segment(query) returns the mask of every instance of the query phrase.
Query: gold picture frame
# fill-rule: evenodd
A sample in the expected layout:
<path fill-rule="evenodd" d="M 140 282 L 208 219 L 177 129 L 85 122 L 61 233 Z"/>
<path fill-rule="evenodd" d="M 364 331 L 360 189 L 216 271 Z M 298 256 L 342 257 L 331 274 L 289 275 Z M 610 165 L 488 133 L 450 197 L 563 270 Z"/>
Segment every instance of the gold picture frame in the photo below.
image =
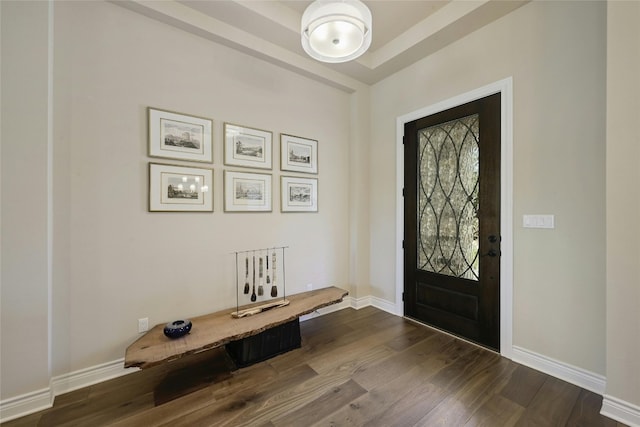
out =
<path fill-rule="evenodd" d="M 272 177 L 270 174 L 239 172 L 232 171 L 224 171 L 224 212 L 272 212 Z"/>
<path fill-rule="evenodd" d="M 262 169 L 272 169 L 272 132 L 224 122 L 224 165 Z"/>
<path fill-rule="evenodd" d="M 213 163 L 213 142 L 212 135 L 213 121 L 210 119 L 163 110 L 148 107 L 149 156 L 191 161 Z"/>
<path fill-rule="evenodd" d="M 213 212 L 213 169 L 154 163 L 149 163 L 149 212 Z"/>

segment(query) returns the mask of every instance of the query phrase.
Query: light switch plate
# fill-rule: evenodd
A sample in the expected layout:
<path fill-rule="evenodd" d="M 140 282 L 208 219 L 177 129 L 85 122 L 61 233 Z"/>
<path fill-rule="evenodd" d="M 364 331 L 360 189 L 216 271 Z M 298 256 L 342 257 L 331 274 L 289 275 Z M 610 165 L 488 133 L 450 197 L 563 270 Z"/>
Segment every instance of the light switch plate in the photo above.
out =
<path fill-rule="evenodd" d="M 555 224 L 554 215 L 523 215 L 523 228 L 544 228 L 551 229 L 555 228 Z"/>

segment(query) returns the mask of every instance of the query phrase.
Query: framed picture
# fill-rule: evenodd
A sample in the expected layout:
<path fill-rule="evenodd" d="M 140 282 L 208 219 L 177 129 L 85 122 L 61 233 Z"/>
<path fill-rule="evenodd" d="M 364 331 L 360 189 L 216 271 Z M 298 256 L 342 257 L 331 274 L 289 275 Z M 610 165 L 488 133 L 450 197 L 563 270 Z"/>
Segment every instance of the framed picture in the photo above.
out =
<path fill-rule="evenodd" d="M 148 107 L 149 133 L 149 156 L 203 162 L 213 163 L 212 146 L 212 120 L 183 114 L 155 109 Z"/>
<path fill-rule="evenodd" d="M 281 176 L 281 208 L 282 212 L 318 212 L 318 182 L 317 178 L 308 178 Z"/>
<path fill-rule="evenodd" d="M 272 132 L 250 128 L 228 123 L 224 123 L 224 133 L 225 137 L 224 152 L 224 164 L 227 165 L 266 169 L 272 169 Z"/>
<path fill-rule="evenodd" d="M 272 212 L 272 178 L 270 174 L 249 173 L 225 171 L 224 176 L 224 210 L 227 212 Z"/>
<path fill-rule="evenodd" d="M 149 163 L 149 212 L 213 212 L 213 169 L 186 167 L 173 165 Z"/>
<path fill-rule="evenodd" d="M 303 172 L 317 174 L 318 170 L 317 149 L 317 141 L 305 138 L 285 134 L 281 134 L 281 170 L 288 171 Z"/>

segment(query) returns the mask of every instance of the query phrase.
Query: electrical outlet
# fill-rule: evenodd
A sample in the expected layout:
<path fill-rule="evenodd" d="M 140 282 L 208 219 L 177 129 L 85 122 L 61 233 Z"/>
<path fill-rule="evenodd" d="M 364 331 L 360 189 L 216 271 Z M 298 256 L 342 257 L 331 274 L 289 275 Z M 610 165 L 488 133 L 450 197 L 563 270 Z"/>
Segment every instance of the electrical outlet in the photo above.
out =
<path fill-rule="evenodd" d="M 148 318 L 142 318 L 138 319 L 138 333 L 143 333 L 148 331 L 149 326 L 149 322 Z"/>
<path fill-rule="evenodd" d="M 307 283 L 307 291 L 309 291 L 313 290 L 313 286 L 310 282 L 308 285 Z"/>

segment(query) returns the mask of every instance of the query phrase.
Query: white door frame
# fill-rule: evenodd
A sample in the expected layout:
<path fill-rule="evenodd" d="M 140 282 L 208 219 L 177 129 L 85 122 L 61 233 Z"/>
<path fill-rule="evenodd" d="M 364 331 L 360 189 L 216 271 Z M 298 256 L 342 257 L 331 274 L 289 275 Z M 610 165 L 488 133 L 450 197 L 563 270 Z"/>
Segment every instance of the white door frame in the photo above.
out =
<path fill-rule="evenodd" d="M 396 313 L 404 316 L 404 305 L 402 298 L 404 283 L 404 252 L 402 247 L 404 234 L 404 202 L 402 192 L 404 185 L 404 147 L 403 142 L 404 124 L 496 93 L 501 93 L 501 248 L 500 271 L 501 282 L 500 301 L 500 354 L 508 358 L 512 359 L 513 307 L 513 89 L 512 76 L 491 84 L 420 109 L 396 118 L 396 217 Z"/>

